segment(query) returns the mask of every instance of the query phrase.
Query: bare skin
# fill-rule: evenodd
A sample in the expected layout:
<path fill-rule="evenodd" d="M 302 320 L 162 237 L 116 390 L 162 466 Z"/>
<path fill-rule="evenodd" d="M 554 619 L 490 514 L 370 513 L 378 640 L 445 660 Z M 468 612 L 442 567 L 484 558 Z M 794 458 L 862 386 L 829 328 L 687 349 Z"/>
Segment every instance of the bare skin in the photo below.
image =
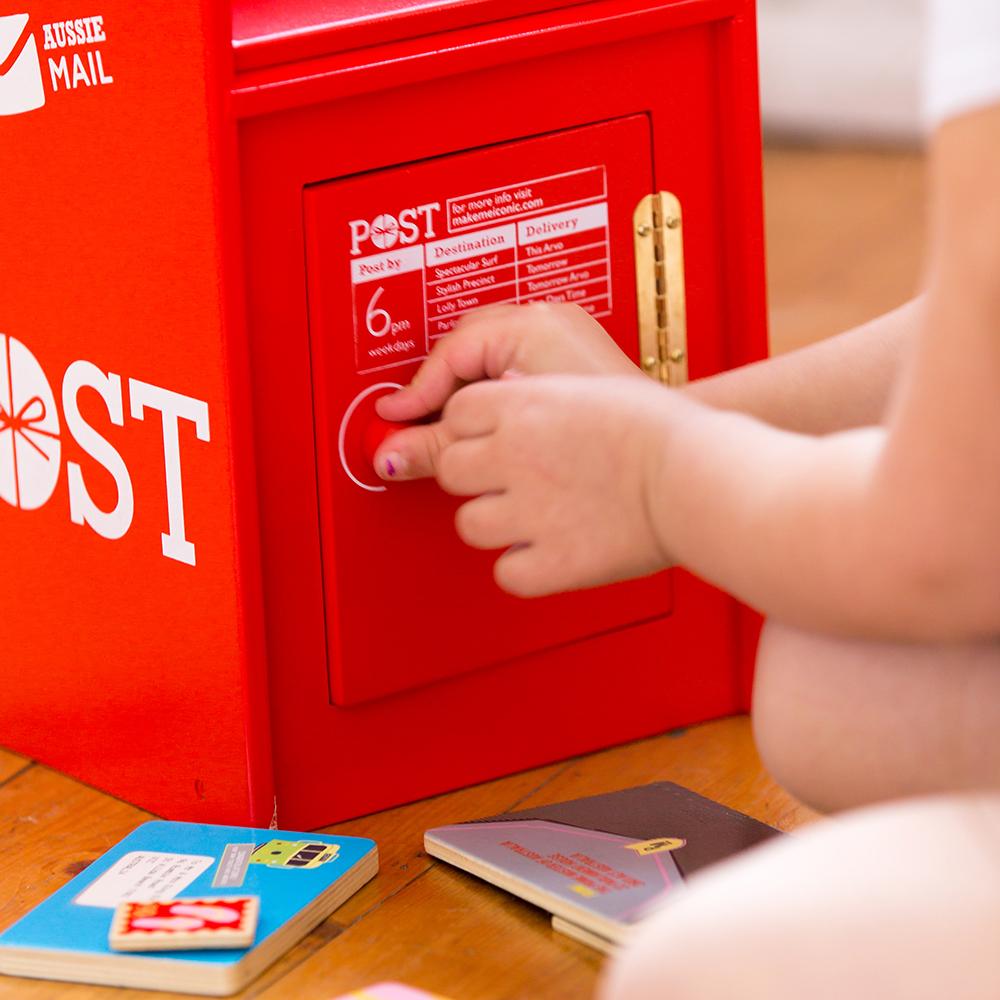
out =
<path fill-rule="evenodd" d="M 1000 648 L 996 643 L 902 644 L 823 636 L 769 622 L 762 637 L 754 695 L 754 731 L 761 756 L 782 785 L 820 811 L 837 811 L 898 797 L 1000 787 Z"/>
<path fill-rule="evenodd" d="M 496 563 L 500 586 L 525 595 L 619 578 L 682 562 L 770 614 L 758 660 L 754 726 L 762 752 L 774 774 L 804 800 L 830 811 L 939 791 L 947 797 L 878 809 L 718 870 L 648 925 L 612 972 L 604 996 L 621 997 L 953 996 L 968 1000 L 1000 995 L 1000 964 L 994 943 L 1000 910 L 1000 523 L 1000 187 L 1000 107 L 954 121 L 937 135 L 932 154 L 934 247 L 924 299 L 862 331 L 674 393 L 658 390 L 615 362 L 602 371 L 558 365 L 559 334 L 548 331 L 549 353 L 535 365 L 529 337 L 507 345 L 501 326 L 484 316 L 461 367 L 445 378 L 450 358 L 428 361 L 422 400 L 431 413 L 454 394 L 440 422 L 385 444 L 405 454 L 408 475 L 434 474 L 452 492 L 474 496 L 459 513 L 458 529 L 470 545 L 511 548 Z M 413 392 L 384 403 L 383 414 L 396 420 L 420 416 Z M 466 382 L 503 375 L 512 367 L 525 374 L 571 371 L 578 377 L 511 379 L 459 389 Z M 727 963 L 714 961 L 720 940 L 726 941 Z"/>
<path fill-rule="evenodd" d="M 693 383 L 684 389 L 686 395 L 715 408 L 740 412 L 781 429 L 814 436 L 882 423 L 905 353 L 912 348 L 925 307 L 923 296 L 861 326 L 808 347 Z"/>

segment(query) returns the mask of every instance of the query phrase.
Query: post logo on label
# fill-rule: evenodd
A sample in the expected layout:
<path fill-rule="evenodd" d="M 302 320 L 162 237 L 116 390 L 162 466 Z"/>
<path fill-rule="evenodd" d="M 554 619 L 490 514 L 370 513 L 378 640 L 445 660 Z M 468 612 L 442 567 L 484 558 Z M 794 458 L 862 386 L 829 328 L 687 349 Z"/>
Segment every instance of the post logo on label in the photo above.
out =
<path fill-rule="evenodd" d="M 351 241 L 351 256 L 360 255 L 365 244 L 369 242 L 375 247 L 381 250 L 391 249 L 397 245 L 409 246 L 421 239 L 434 238 L 435 213 L 440 212 L 441 206 L 437 201 L 405 208 L 396 214 L 381 212 L 370 221 L 363 219 L 354 219 L 349 222 Z"/>
<path fill-rule="evenodd" d="M 16 115 L 35 110 L 44 106 L 46 98 L 37 44 L 33 33 L 28 28 L 29 14 L 0 15 L 0 116 Z"/>
<path fill-rule="evenodd" d="M 23 511 L 37 510 L 51 500 L 59 480 L 62 452 L 60 423 L 54 390 L 36 357 L 18 340 L 0 332 L 0 499 Z M 123 427 L 126 416 L 123 378 L 84 359 L 70 363 L 63 376 L 61 400 L 66 433 L 89 459 L 86 470 L 79 462 L 66 462 L 70 521 L 110 540 L 122 538 L 132 527 L 136 507 L 131 473 L 119 450 L 82 414 L 78 397 L 84 388 L 97 393 L 112 425 Z M 168 527 L 160 539 L 163 557 L 196 566 L 196 547 L 186 534 L 179 427 L 181 420 L 193 424 L 198 441 L 210 442 L 209 410 L 207 402 L 131 378 L 127 380 L 128 412 L 133 420 L 144 421 L 148 410 L 160 415 Z M 114 480 L 118 495 L 114 506 L 108 511 L 95 502 L 85 483 L 95 464 Z"/>

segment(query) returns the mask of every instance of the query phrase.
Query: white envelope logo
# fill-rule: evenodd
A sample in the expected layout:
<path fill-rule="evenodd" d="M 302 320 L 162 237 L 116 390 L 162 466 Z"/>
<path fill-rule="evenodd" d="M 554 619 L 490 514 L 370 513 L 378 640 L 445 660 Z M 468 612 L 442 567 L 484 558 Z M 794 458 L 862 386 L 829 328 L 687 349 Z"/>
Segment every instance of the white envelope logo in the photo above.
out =
<path fill-rule="evenodd" d="M 29 14 L 16 14 L 0 17 L 0 116 L 19 114 L 42 107 L 45 103 L 45 95 L 37 47 L 34 35 L 26 30 L 29 18 Z"/>

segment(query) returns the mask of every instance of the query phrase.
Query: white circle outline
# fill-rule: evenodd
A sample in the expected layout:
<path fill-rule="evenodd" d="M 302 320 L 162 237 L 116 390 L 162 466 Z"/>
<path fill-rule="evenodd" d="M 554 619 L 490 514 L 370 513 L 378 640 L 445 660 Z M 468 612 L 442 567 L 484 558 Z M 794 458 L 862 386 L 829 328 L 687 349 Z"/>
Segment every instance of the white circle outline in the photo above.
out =
<path fill-rule="evenodd" d="M 386 486 L 374 486 L 364 483 L 354 475 L 347 463 L 345 446 L 346 438 L 346 429 L 351 418 L 362 401 L 375 392 L 381 389 L 403 389 L 401 384 L 389 382 L 381 382 L 369 386 L 355 397 L 345 412 L 340 425 L 338 440 L 338 447 L 339 457 L 343 468 L 348 477 L 359 487 L 370 492 L 386 492 Z"/>

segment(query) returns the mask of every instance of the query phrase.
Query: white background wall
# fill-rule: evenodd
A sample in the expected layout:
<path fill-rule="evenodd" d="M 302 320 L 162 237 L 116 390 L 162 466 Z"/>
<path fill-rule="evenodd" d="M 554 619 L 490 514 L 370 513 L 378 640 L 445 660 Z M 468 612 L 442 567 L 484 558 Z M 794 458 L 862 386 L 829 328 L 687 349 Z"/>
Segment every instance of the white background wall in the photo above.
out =
<path fill-rule="evenodd" d="M 888 141 L 914 141 L 920 137 L 920 87 L 923 41 L 923 0 L 758 0 L 762 100 L 765 128 L 771 133 L 847 137 Z"/>

